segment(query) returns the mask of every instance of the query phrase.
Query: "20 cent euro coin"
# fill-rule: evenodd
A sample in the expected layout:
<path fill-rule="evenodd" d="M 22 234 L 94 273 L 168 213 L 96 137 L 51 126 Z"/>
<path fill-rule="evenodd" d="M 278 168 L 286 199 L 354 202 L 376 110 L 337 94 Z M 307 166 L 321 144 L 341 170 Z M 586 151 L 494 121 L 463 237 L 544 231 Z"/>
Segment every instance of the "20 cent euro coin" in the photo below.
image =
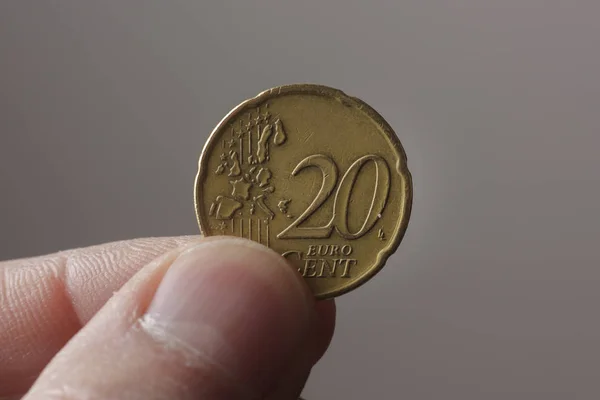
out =
<path fill-rule="evenodd" d="M 288 260 L 302 274 L 317 299 L 335 297 L 359 286 L 378 272 L 398 246 L 407 228 L 412 204 L 412 183 L 404 150 L 397 136 L 385 120 L 367 104 L 336 89 L 317 85 L 300 84 L 273 88 L 243 102 L 226 115 L 211 134 L 201 154 L 195 185 L 195 207 L 199 225 L 204 236 L 231 235 L 256 241 L 276 251 Z"/>

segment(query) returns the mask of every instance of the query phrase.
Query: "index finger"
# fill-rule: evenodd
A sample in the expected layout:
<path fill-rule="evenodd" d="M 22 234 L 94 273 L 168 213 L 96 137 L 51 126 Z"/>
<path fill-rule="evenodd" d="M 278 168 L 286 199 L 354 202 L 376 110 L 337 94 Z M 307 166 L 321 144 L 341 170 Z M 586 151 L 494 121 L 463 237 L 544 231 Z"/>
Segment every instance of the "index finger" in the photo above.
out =
<path fill-rule="evenodd" d="M 136 272 L 155 259 L 166 253 L 200 240 L 199 236 L 138 239 L 67 251 L 48 256 L 10 261 L 0 263 L 0 398 L 22 395 L 27 391 L 47 364 L 54 356 Z M 312 363 L 316 362 L 326 350 L 333 334 L 335 315 L 335 305 L 332 300 L 315 304 L 318 321 L 312 342 Z M 219 240 L 215 237 L 202 239 L 202 241 Z"/>
<path fill-rule="evenodd" d="M 0 262 L 0 397 L 24 394 L 50 360 L 83 325 L 90 319 L 123 284 L 141 268 L 157 257 L 173 249 L 199 240 L 199 236 L 154 238 L 115 242 L 87 248 L 66 251 L 47 256 Z"/>

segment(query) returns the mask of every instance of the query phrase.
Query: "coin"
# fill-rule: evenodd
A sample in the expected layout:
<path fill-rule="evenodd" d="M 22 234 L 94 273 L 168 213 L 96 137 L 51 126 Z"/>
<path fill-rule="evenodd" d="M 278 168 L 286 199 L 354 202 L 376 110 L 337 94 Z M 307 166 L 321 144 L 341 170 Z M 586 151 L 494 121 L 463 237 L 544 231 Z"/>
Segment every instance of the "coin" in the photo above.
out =
<path fill-rule="evenodd" d="M 389 124 L 369 105 L 336 89 L 319 85 L 298 84 L 278 87 L 265 91 L 235 107 L 214 129 L 201 154 L 195 184 L 195 207 L 200 229 L 205 236 L 230 235 L 254 240 L 276 251 L 288 260 L 302 274 L 316 298 L 331 298 L 347 292 L 361 285 L 377 273 L 397 248 L 407 228 L 412 204 L 412 181 L 403 147 Z"/>

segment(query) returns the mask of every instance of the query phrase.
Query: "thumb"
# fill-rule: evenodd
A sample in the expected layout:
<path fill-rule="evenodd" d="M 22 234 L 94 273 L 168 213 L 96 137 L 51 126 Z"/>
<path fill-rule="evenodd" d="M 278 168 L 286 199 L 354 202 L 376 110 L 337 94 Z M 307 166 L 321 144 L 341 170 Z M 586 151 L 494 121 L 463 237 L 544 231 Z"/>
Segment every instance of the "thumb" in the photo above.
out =
<path fill-rule="evenodd" d="M 46 368 L 28 394 L 25 399 L 71 398 L 142 399 L 244 399 L 263 398 L 280 385 L 280 381 L 287 382 L 286 374 L 293 360 L 299 360 L 299 351 L 306 352 L 307 343 L 317 343 L 308 333 L 320 331 L 313 327 L 319 320 L 311 295 L 295 270 L 278 255 L 265 247 L 245 240 L 232 238 L 210 238 L 184 250 L 177 250 L 156 260 L 137 273 L 57 355 Z M 312 366 L 311 362 L 305 366 L 306 374 L 293 374 L 305 378 Z M 292 382 L 299 389 L 304 382 Z"/>

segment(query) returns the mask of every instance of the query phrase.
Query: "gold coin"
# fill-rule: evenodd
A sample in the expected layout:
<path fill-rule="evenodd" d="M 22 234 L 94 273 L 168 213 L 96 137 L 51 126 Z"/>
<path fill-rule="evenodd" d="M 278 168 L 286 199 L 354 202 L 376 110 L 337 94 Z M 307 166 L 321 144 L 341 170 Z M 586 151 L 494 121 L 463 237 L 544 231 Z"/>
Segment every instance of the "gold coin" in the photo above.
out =
<path fill-rule="evenodd" d="M 297 268 L 317 298 L 334 297 L 354 289 L 375 275 L 398 246 L 406 230 L 412 205 L 412 183 L 403 147 L 392 129 L 380 115 L 364 102 L 335 89 L 317 85 L 299 84 L 278 87 L 265 91 L 234 108 L 214 129 L 201 154 L 195 185 L 195 207 L 199 225 L 203 235 L 231 235 L 254 240 L 278 252 Z"/>

